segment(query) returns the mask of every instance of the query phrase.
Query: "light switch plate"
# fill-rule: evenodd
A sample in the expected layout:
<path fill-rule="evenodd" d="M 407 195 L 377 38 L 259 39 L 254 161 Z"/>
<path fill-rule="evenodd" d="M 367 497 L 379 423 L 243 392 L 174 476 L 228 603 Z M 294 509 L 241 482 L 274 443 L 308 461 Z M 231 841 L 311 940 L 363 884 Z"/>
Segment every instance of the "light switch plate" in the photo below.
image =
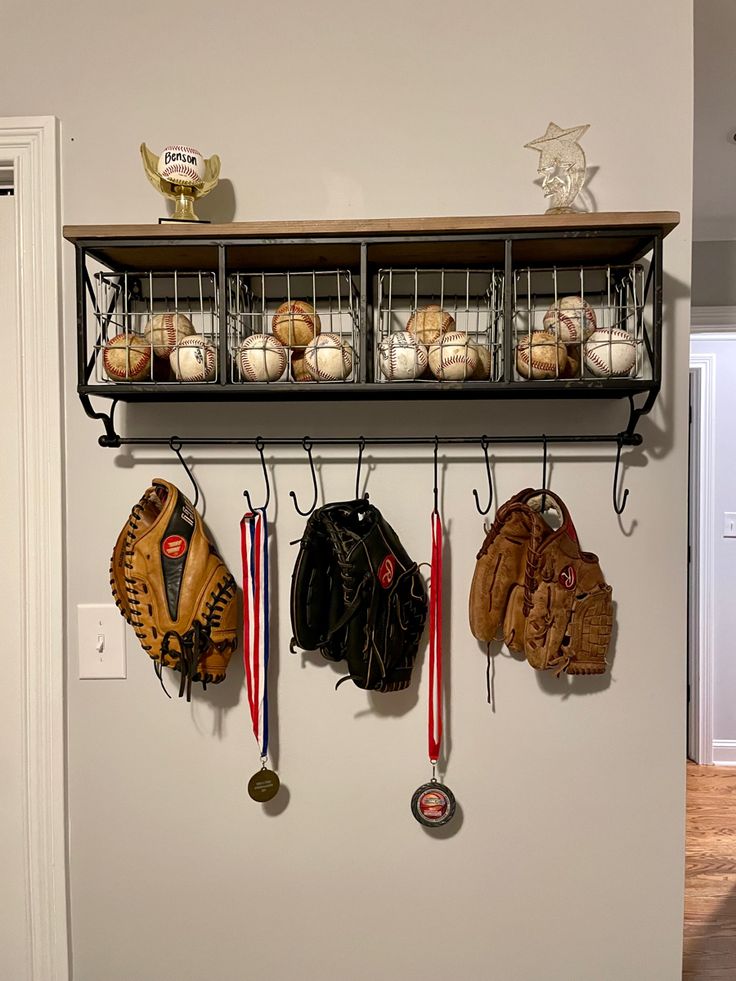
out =
<path fill-rule="evenodd" d="M 125 622 L 116 606 L 112 604 L 81 604 L 77 606 L 78 622 L 79 679 L 126 679 L 125 632 Z"/>
<path fill-rule="evenodd" d="M 736 513 L 724 512 L 724 526 L 723 537 L 732 538 L 736 538 Z"/>

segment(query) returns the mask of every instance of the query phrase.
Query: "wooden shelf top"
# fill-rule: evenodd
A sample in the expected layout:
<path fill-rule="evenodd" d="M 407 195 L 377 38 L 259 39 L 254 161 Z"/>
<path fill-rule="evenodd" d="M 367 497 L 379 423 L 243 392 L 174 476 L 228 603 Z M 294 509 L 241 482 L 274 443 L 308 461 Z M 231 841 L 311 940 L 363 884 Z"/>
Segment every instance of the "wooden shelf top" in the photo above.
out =
<path fill-rule="evenodd" d="M 216 239 L 311 238 L 336 237 L 352 238 L 403 235 L 501 234 L 505 233 L 582 231 L 656 228 L 666 235 L 679 224 L 680 216 L 677 211 L 578 213 L 563 215 L 532 215 L 489 217 L 445 217 L 292 221 L 240 222 L 224 224 L 194 224 L 182 223 L 160 224 L 65 226 L 62 233 L 69 242 L 121 239 L 180 240 Z"/>

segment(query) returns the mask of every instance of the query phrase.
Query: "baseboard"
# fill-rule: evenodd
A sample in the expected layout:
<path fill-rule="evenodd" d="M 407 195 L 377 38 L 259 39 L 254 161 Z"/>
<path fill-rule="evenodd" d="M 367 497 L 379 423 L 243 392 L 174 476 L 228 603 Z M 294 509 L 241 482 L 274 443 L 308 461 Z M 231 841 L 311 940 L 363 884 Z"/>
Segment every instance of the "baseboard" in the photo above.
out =
<path fill-rule="evenodd" d="M 725 740 L 713 739 L 713 762 L 716 765 L 729 766 L 736 766 L 736 740 Z"/>

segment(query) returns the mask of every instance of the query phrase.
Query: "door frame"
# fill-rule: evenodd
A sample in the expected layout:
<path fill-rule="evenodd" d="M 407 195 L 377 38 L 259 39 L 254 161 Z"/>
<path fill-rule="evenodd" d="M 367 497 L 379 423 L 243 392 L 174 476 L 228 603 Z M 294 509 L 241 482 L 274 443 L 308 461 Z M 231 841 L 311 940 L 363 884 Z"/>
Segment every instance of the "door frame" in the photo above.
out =
<path fill-rule="evenodd" d="M 65 768 L 65 711 L 64 516 L 62 362 L 61 324 L 59 123 L 53 116 L 0 118 L 0 163 L 12 166 L 16 206 L 17 320 L 19 416 L 17 425 L 20 436 L 18 455 L 2 463 L 16 469 L 22 493 L 15 506 L 22 560 L 14 574 L 19 576 L 21 600 L 18 616 L 20 650 L 8 654 L 21 658 L 21 740 L 23 748 L 25 839 L 21 844 L 26 869 L 27 951 L 28 976 L 34 981 L 69 981 L 68 898 Z"/>

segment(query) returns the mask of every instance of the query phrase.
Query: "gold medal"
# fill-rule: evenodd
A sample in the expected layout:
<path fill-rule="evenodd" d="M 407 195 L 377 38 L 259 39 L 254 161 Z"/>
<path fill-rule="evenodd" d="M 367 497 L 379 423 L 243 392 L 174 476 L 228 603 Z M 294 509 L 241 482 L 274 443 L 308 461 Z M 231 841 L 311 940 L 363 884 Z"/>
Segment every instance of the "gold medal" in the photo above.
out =
<path fill-rule="evenodd" d="M 271 800 L 278 792 L 280 785 L 279 777 L 275 772 L 265 767 L 263 767 L 251 777 L 248 783 L 248 792 L 250 797 L 257 802 L 265 802 Z"/>

